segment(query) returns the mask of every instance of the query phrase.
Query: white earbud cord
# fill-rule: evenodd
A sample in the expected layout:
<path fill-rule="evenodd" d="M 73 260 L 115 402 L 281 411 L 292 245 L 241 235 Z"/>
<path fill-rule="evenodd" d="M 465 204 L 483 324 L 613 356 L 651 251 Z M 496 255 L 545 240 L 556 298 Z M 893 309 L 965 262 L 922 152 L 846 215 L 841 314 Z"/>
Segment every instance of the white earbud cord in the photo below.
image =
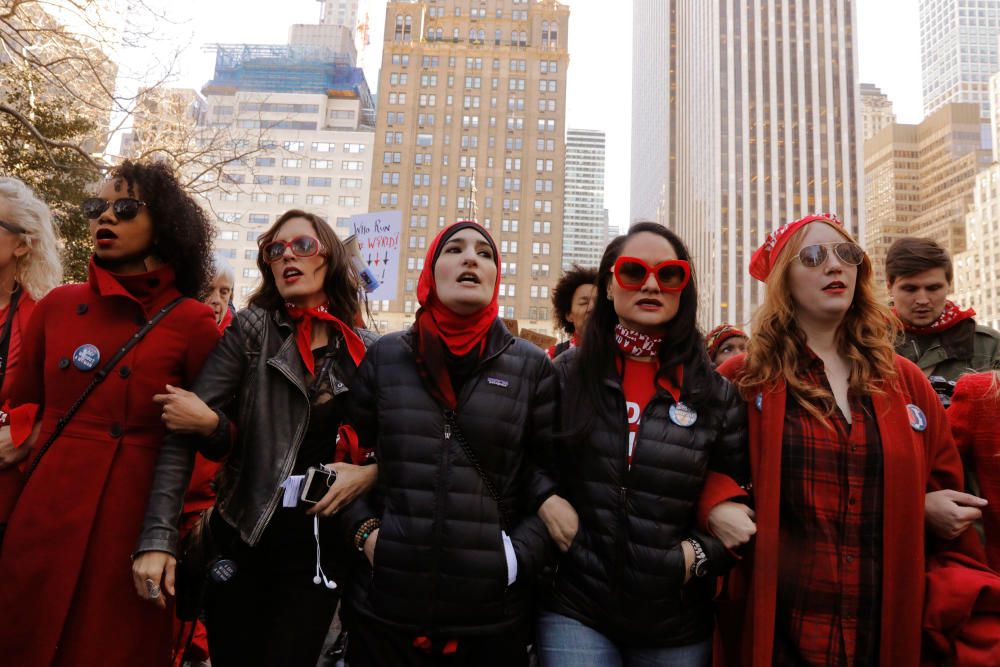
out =
<path fill-rule="evenodd" d="M 321 549 L 319 537 L 319 519 L 318 515 L 314 515 L 314 537 L 316 545 L 316 572 L 312 582 L 317 585 L 323 584 L 328 589 L 332 590 L 337 588 L 337 584 L 333 581 L 327 578 L 321 566 Z"/>

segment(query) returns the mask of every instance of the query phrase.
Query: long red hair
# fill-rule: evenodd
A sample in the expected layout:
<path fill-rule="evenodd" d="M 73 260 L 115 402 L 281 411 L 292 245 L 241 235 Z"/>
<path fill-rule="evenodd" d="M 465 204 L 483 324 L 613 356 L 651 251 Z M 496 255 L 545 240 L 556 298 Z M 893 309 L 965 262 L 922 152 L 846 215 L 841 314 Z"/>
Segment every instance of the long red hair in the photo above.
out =
<path fill-rule="evenodd" d="M 789 284 L 789 268 L 808 230 L 808 225 L 796 232 L 778 258 L 768 280 L 764 301 L 755 314 L 743 372 L 736 383 L 745 398 L 751 400 L 757 393 L 772 388 L 779 379 L 784 380 L 790 393 L 812 414 L 823 421 L 832 414 L 837 405 L 830 391 L 805 382 L 800 375 L 808 359 L 805 333 L 797 326 L 795 308 Z M 875 296 L 871 261 L 866 253 L 858 269 L 854 298 L 837 331 L 838 350 L 848 358 L 850 365 L 849 388 L 855 395 L 868 395 L 881 392 L 885 382 L 893 380 L 896 376 L 894 343 L 899 331 L 899 322 L 888 307 L 880 303 Z M 853 237 L 843 228 L 833 223 L 818 221 L 810 224 L 826 224 L 853 243 Z"/>

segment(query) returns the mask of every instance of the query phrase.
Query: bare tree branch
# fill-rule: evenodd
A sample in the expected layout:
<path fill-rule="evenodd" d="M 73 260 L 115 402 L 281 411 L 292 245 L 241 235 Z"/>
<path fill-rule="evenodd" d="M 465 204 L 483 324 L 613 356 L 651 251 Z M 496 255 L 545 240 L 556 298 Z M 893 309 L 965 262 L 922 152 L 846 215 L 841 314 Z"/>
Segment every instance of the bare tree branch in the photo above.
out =
<path fill-rule="evenodd" d="M 79 167 L 60 163 L 51 152 L 50 148 L 60 148 L 74 151 L 87 161 L 94 171 L 102 172 L 108 169 L 108 165 L 97 161 L 78 144 L 62 141 L 54 141 L 44 136 L 26 116 L 7 104 L 0 103 L 0 112 L 11 116 L 29 131 L 46 153 L 54 166 L 64 170 L 79 170 Z"/>

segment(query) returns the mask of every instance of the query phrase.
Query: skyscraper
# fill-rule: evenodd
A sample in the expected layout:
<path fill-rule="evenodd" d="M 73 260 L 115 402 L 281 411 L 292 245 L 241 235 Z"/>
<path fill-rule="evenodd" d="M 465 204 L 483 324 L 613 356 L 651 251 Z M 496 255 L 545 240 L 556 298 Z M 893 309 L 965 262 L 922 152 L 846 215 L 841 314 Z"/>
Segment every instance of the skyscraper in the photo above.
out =
<path fill-rule="evenodd" d="M 947 104 L 918 125 L 895 124 L 884 129 L 865 144 L 866 216 L 866 248 L 873 261 L 877 288 L 885 284 L 884 261 L 889 247 L 897 238 L 913 235 L 931 237 L 954 255 L 966 249 L 966 212 L 972 203 L 977 174 L 993 160 L 981 128 L 979 104 Z"/>
<path fill-rule="evenodd" d="M 410 323 L 417 308 L 416 285 L 428 244 L 444 224 L 474 216 L 494 234 L 502 257 L 500 299 L 502 316 L 519 320 L 522 327 L 551 332 L 550 293 L 562 265 L 565 110 L 569 9 L 555 0 L 483 0 L 472 5 L 464 0 L 394 0 L 387 5 L 379 93 L 375 161 L 369 210 L 401 210 L 403 219 L 402 262 L 396 300 L 373 303 L 393 329 Z"/>
<path fill-rule="evenodd" d="M 641 220 L 660 220 L 669 223 L 669 204 L 675 200 L 674 140 L 676 125 L 675 105 L 676 85 L 676 11 L 678 0 L 633 0 L 631 147 L 631 171 L 630 222 Z"/>
<path fill-rule="evenodd" d="M 573 264 L 597 268 L 607 241 L 608 217 L 604 202 L 606 141 L 604 132 L 598 130 L 568 129 L 566 141 L 566 171 L 565 176 L 562 268 L 566 270 Z"/>
<path fill-rule="evenodd" d="M 324 4 L 321 11 L 320 23 L 327 25 L 336 25 L 345 26 L 353 30 L 358 26 L 359 18 L 359 0 L 318 0 Z"/>
<path fill-rule="evenodd" d="M 929 116 L 943 105 L 950 103 L 975 103 L 980 105 L 983 119 L 989 116 L 988 82 L 991 76 L 1000 69 L 997 38 L 1000 33 L 1000 0 L 920 0 L 919 13 L 923 103 L 925 116 Z"/>
<path fill-rule="evenodd" d="M 716 0 L 684 3 L 677 11 L 676 180 L 676 213 L 671 225 L 690 246 L 699 280 L 701 326 L 707 327 L 723 322 L 746 325 L 763 296 L 763 286 L 750 278 L 747 271 L 750 255 L 779 224 L 815 212 L 834 211 L 854 234 L 862 233 L 860 120 L 857 105 L 857 58 L 854 45 L 856 19 L 853 0 L 820 0 L 792 3 L 773 0 L 750 3 Z"/>
<path fill-rule="evenodd" d="M 868 141 L 884 127 L 893 123 L 896 119 L 891 101 L 877 86 L 867 83 L 861 83 L 860 88 L 861 107 L 863 130 L 863 140 Z"/>

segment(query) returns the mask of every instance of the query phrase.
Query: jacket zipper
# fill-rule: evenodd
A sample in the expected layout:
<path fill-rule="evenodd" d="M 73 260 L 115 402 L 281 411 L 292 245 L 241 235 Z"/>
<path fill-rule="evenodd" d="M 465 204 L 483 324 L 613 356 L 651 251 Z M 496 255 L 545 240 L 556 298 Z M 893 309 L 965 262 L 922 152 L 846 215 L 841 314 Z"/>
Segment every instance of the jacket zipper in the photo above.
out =
<path fill-rule="evenodd" d="M 287 370 L 276 364 L 272 366 L 283 374 L 303 395 L 306 400 L 306 419 L 299 423 L 294 436 L 292 449 L 281 470 L 281 479 L 287 479 L 293 467 L 304 434 L 304 430 L 311 417 L 311 408 L 307 394 Z M 259 520 L 249 540 L 255 545 L 262 535 L 277 508 L 278 502 L 283 493 L 283 489 L 279 486 L 273 494 L 266 507 L 264 515 Z"/>

